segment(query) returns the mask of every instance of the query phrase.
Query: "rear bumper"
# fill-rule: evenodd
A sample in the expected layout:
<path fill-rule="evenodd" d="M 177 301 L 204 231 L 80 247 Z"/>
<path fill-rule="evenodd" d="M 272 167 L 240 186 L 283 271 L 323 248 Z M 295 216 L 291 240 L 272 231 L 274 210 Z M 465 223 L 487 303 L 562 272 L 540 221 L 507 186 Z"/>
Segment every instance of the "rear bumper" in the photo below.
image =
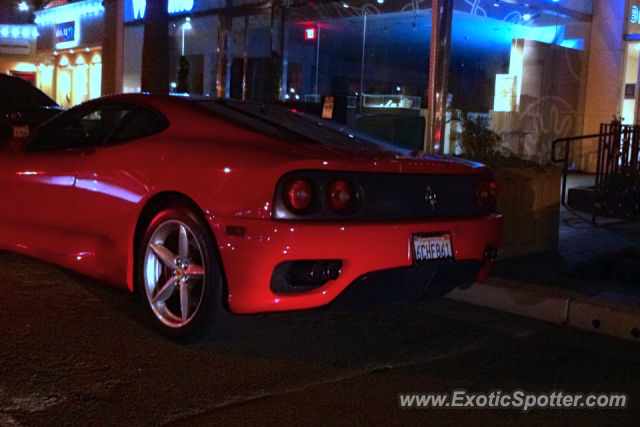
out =
<path fill-rule="evenodd" d="M 462 261 L 437 261 L 415 266 L 390 269 L 367 274 L 357 279 L 352 283 L 329 305 L 333 308 L 367 308 L 424 298 L 435 298 L 446 294 L 458 285 L 473 282 L 481 266 L 481 260 L 464 260 Z"/>
<path fill-rule="evenodd" d="M 445 293 L 454 286 L 472 281 L 477 273 L 485 250 L 488 245 L 498 246 L 502 237 L 502 217 L 496 213 L 486 217 L 469 220 L 420 222 L 416 221 L 373 223 L 336 223 L 301 221 L 287 221 L 218 217 L 208 218 L 217 240 L 227 280 L 229 309 L 236 313 L 250 313 L 306 309 L 329 304 L 344 292 L 345 298 L 352 294 L 361 294 L 363 300 L 368 299 L 367 294 L 377 295 L 382 292 L 375 287 L 387 287 L 401 299 L 411 299 L 424 295 L 428 296 Z M 283 294 L 275 293 L 269 287 L 275 265 L 288 260 L 314 260 L 318 259 L 338 259 L 342 261 L 341 277 L 309 292 Z M 450 233 L 455 262 L 436 262 L 413 267 L 411 235 L 417 233 L 441 233 Z M 245 237 L 226 235 L 227 226 L 245 228 Z M 384 270 L 403 268 L 390 276 Z M 388 283 L 383 286 L 375 283 Z"/>

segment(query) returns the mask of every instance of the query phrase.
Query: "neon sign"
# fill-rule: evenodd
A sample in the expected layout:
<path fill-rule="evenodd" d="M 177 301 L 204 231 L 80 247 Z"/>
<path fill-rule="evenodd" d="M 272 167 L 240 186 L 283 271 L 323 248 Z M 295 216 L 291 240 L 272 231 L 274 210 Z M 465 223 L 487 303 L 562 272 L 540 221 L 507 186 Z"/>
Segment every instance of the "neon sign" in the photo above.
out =
<path fill-rule="evenodd" d="M 637 6 L 633 6 L 631 10 L 631 19 L 630 19 L 632 23 L 638 23 L 640 19 L 640 11 L 638 7 Z"/>
<path fill-rule="evenodd" d="M 173 13 L 188 12 L 192 10 L 194 6 L 194 0 L 169 0 L 168 5 L 168 13 L 172 14 Z M 146 0 L 132 0 L 133 4 L 134 15 L 134 19 L 143 19 L 145 14 L 146 6 Z"/>

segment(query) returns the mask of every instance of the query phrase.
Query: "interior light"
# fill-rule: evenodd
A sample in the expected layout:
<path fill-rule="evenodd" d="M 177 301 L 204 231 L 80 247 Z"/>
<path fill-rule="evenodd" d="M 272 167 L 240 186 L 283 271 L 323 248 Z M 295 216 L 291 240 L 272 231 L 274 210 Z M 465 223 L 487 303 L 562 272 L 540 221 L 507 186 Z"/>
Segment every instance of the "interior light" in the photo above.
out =
<path fill-rule="evenodd" d="M 64 66 L 65 66 L 69 64 L 68 58 L 66 56 L 62 56 L 64 57 L 61 57 L 59 65 Z"/>
<path fill-rule="evenodd" d="M 79 55 L 76 60 L 76 64 L 84 64 L 84 59 L 82 55 Z"/>
<path fill-rule="evenodd" d="M 384 0 L 378 0 L 376 1 L 380 4 L 383 4 L 384 2 Z"/>
<path fill-rule="evenodd" d="M 54 56 L 57 55 L 59 54 L 57 53 L 59 52 L 55 51 L 53 52 Z"/>
<path fill-rule="evenodd" d="M 344 9 L 345 8 L 349 8 L 349 6 L 345 1 L 343 4 Z"/>
<path fill-rule="evenodd" d="M 20 11 L 28 11 L 29 7 L 25 1 L 22 1 L 18 6 Z"/>
<path fill-rule="evenodd" d="M 530 20 L 531 19 L 531 15 L 528 13 L 527 13 L 523 15 L 523 19 L 526 21 Z"/>
<path fill-rule="evenodd" d="M 91 51 L 90 50 L 88 47 L 84 50 L 87 52 Z"/>
<path fill-rule="evenodd" d="M 495 0 L 494 5 L 495 7 L 499 7 L 499 0 Z"/>
<path fill-rule="evenodd" d="M 70 54 L 73 54 L 74 52 L 73 48 L 72 50 L 71 48 L 69 51 Z"/>

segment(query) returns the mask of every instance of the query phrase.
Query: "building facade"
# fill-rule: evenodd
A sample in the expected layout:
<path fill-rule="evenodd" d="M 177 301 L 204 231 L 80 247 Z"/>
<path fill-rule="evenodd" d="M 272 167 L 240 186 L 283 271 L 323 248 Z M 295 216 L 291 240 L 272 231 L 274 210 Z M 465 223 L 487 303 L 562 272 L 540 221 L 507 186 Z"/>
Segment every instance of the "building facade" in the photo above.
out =
<path fill-rule="evenodd" d="M 625 123 L 638 123 L 640 20 L 640 0 L 365 0 L 325 1 L 280 0 L 168 0 L 170 91 L 194 95 L 253 100 L 281 100 L 320 114 L 328 96 L 333 105 L 333 119 L 368 133 L 395 140 L 413 149 L 428 147 L 426 123 L 429 118 L 430 96 L 438 98 L 447 111 L 455 109 L 480 115 L 503 137 L 504 145 L 516 154 L 549 163 L 551 141 L 558 137 L 597 133 L 600 124 L 618 116 Z M 9 32 L 0 27 L 0 62 L 9 73 L 28 68 L 41 88 L 65 107 L 111 92 L 140 92 L 146 0 L 84 0 L 36 11 L 36 26 Z M 597 152 L 596 141 L 585 141 L 572 146 L 572 168 L 593 171 Z M 457 149 L 451 136 L 460 124 L 448 121 L 438 152 L 455 153 Z M 434 26 L 440 24 L 432 13 L 432 5 L 447 5 L 452 11 L 444 21 L 447 31 L 436 32 Z M 103 46 L 120 37 L 117 47 L 109 49 L 109 72 L 104 74 Z M 448 88 L 446 98 L 433 90 L 435 77 L 444 78 Z M 19 67 L 7 63 L 17 55 L 27 60 Z M 115 11 L 105 23 L 105 7 L 115 4 Z M 112 82 L 106 91 L 102 89 L 103 74 Z M 431 55 L 445 45 L 445 56 Z"/>

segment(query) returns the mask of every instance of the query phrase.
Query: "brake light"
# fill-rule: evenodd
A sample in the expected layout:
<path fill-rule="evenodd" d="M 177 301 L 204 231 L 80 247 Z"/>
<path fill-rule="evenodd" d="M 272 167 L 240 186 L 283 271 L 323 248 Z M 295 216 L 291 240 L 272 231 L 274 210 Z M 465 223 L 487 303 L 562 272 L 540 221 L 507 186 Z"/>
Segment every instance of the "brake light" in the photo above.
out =
<path fill-rule="evenodd" d="M 334 180 L 329 186 L 327 192 L 327 202 L 332 211 L 339 213 L 346 212 L 353 204 L 356 198 L 356 194 L 353 186 L 349 181 L 343 180 Z"/>
<path fill-rule="evenodd" d="M 478 207 L 482 208 L 486 207 L 490 203 L 495 203 L 497 200 L 497 187 L 495 181 L 479 181 L 476 186 L 476 194 L 475 192 L 476 203 Z"/>
<path fill-rule="evenodd" d="M 293 178 L 286 183 L 283 189 L 283 200 L 288 209 L 293 210 L 302 210 L 310 206 L 312 199 L 312 188 L 311 184 L 308 180 L 300 178 Z"/>

